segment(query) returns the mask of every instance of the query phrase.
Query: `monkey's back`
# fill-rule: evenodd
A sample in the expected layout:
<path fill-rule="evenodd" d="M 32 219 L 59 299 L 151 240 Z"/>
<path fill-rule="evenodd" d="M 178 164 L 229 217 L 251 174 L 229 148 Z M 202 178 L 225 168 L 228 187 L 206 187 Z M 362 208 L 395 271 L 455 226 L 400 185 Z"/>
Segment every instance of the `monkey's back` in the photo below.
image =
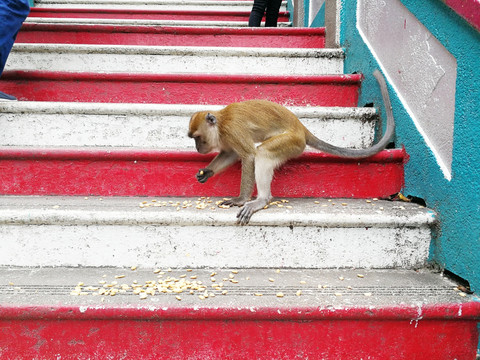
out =
<path fill-rule="evenodd" d="M 295 115 L 285 107 L 279 104 L 265 100 L 249 100 L 243 102 L 233 103 L 221 110 L 223 121 L 228 122 L 230 127 L 241 132 L 248 132 L 255 142 L 260 142 L 273 136 L 287 132 L 304 132 L 304 127 Z"/>

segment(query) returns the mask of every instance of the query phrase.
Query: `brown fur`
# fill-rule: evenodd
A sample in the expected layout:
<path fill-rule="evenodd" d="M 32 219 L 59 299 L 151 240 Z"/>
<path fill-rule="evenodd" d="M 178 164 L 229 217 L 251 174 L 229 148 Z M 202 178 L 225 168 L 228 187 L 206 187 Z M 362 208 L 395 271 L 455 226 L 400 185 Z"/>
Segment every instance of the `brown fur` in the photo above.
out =
<path fill-rule="evenodd" d="M 220 152 L 205 169 L 200 169 L 197 178 L 202 183 L 212 176 L 224 170 L 238 160 L 242 161 L 242 175 L 240 193 L 239 197 L 223 202 L 227 205 L 243 206 L 237 216 L 240 224 L 248 223 L 253 213 L 265 207 L 271 199 L 270 187 L 274 170 L 288 160 L 298 156 L 302 153 L 307 145 L 332 154 L 345 157 L 360 158 L 370 156 L 382 150 L 387 144 L 394 131 L 394 122 L 385 81 L 377 70 L 374 74 L 379 83 L 387 110 L 387 129 L 385 134 L 377 144 L 367 149 L 346 149 L 333 146 L 318 139 L 305 127 L 293 113 L 286 108 L 278 104 L 263 100 L 255 100 L 233 103 L 218 111 L 201 111 L 192 115 L 189 126 L 188 136 L 194 139 L 198 151 L 203 154 L 215 151 Z M 247 202 L 251 196 L 256 183 L 258 195 L 256 200 Z"/>

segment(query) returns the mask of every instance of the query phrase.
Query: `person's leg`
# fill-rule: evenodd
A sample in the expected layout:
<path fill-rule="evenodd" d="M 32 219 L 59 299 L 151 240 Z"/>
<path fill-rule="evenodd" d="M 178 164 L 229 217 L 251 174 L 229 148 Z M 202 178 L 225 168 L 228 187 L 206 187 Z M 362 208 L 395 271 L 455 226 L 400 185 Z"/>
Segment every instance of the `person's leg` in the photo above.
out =
<path fill-rule="evenodd" d="M 282 0 L 269 0 L 267 5 L 266 12 L 266 18 L 265 27 L 277 27 L 277 23 L 279 14 L 279 10 L 282 2 Z"/>
<path fill-rule="evenodd" d="M 28 0 L 1 0 L 0 3 L 0 70 L 0 77 L 4 68 L 17 34 L 21 27 L 23 22 L 28 15 L 30 11 Z"/>
<path fill-rule="evenodd" d="M 265 13 L 265 10 L 267 6 L 267 0 L 254 0 L 254 2 L 251 13 L 249 19 L 249 27 L 260 27 L 262 19 Z"/>
<path fill-rule="evenodd" d="M 9 54 L 16 38 L 17 34 L 21 27 L 23 22 L 28 15 L 30 11 L 28 0 L 0 0 L 0 73 L 0 77 L 3 71 Z M 0 91 L 0 101 L 9 101 L 16 100 L 15 97 L 4 93 Z"/>

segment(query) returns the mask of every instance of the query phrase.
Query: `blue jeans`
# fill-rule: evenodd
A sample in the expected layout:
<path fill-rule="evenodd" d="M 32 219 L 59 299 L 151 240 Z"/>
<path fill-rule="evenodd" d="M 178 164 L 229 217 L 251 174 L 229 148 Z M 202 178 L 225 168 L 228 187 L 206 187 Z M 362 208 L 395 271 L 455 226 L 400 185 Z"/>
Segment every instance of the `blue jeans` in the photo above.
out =
<path fill-rule="evenodd" d="M 22 25 L 23 22 L 30 12 L 30 8 L 28 0 L 0 0 L 0 76 L 3 71 L 9 54 L 14 43 L 17 34 Z"/>
<path fill-rule="evenodd" d="M 277 22 L 280 8 L 282 0 L 254 0 L 253 7 L 249 19 L 249 27 L 259 27 L 264 14 L 266 15 L 265 27 L 277 27 Z"/>

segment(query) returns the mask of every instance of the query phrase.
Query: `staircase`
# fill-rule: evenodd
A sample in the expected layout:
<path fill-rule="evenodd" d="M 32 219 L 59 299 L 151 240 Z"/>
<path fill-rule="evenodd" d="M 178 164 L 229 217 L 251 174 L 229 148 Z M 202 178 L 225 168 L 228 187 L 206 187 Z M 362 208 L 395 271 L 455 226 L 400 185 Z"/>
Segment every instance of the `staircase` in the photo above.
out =
<path fill-rule="evenodd" d="M 363 74 L 343 74 L 343 50 L 325 48 L 324 29 L 291 28 L 283 5 L 279 29 L 246 28 L 251 1 L 177 1 L 39 0 L 19 34 L 0 82 L 2 91 L 15 95 L 20 101 L 0 105 L 0 359 L 165 359 L 460 359 L 474 359 L 478 341 L 479 302 L 451 280 L 425 266 L 437 218 L 434 211 L 412 203 L 382 200 L 402 190 L 404 165 L 409 157 L 403 149 L 390 149 L 364 160 L 347 160 L 310 150 L 277 170 L 271 191 L 277 198 L 268 209 L 254 214 L 248 227 L 235 225 L 237 208 L 224 209 L 216 205 L 223 198 L 237 195 L 240 182 L 239 165 L 201 185 L 193 177 L 214 155 L 199 155 L 186 135 L 191 114 L 202 109 L 218 109 L 231 102 L 259 98 L 286 104 L 317 136 L 338 146 L 361 148 L 373 144 L 379 115 L 375 108 L 357 106 Z"/>

